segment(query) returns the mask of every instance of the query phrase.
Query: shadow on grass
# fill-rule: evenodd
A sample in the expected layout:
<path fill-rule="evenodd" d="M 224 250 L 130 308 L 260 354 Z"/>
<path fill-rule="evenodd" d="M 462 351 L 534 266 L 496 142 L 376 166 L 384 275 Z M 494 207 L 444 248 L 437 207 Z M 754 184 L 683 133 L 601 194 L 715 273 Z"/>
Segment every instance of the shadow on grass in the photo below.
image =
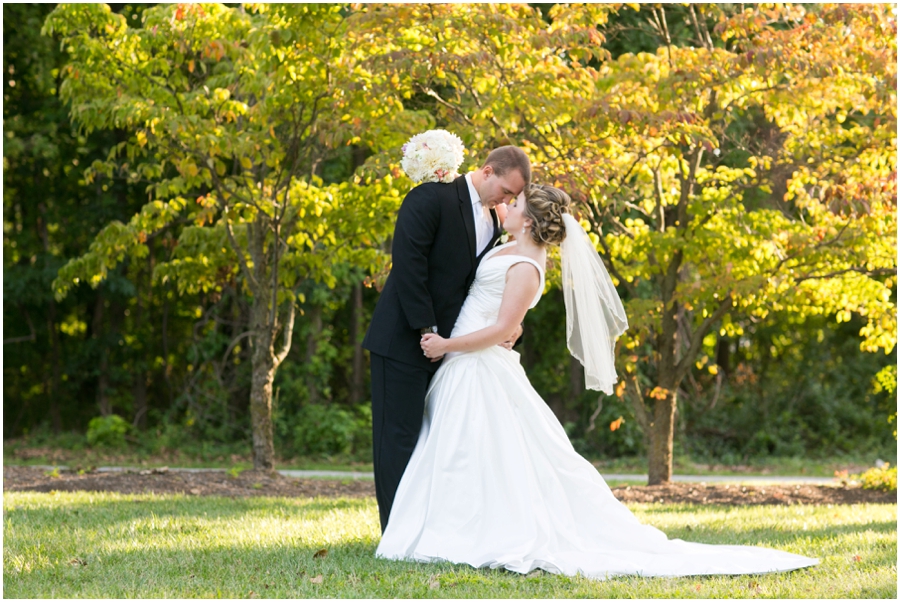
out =
<path fill-rule="evenodd" d="M 250 515 L 302 515 L 311 519 L 317 519 L 330 512 L 351 509 L 362 509 L 375 504 L 374 500 L 351 498 L 286 498 L 264 497 L 229 498 L 223 497 L 194 497 L 177 494 L 161 496 L 142 494 L 136 496 L 124 495 L 117 499 L 64 499 L 57 506 L 27 507 L 17 506 L 6 510 L 8 518 L 14 520 L 20 517 L 29 522 L 53 522 L 62 517 L 95 515 L 98 521 L 103 519 L 102 514 L 115 515 L 114 519 L 108 520 L 105 524 L 116 524 L 146 518 L 150 512 L 157 517 L 223 520 Z"/>
<path fill-rule="evenodd" d="M 739 540 L 735 545 L 765 545 L 766 541 L 774 543 L 792 543 L 797 540 L 816 539 L 823 537 L 831 537 L 871 531 L 886 534 L 895 532 L 897 528 L 897 523 L 888 521 L 875 521 L 862 524 L 836 525 L 827 528 L 807 529 L 793 529 L 783 530 L 771 527 L 753 528 L 744 528 L 733 532 Z M 716 538 L 720 541 L 722 533 L 727 532 L 727 528 L 723 529 L 699 528 L 694 530 L 690 530 L 683 527 L 664 529 L 670 539 L 677 538 L 700 543 L 717 543 Z"/>

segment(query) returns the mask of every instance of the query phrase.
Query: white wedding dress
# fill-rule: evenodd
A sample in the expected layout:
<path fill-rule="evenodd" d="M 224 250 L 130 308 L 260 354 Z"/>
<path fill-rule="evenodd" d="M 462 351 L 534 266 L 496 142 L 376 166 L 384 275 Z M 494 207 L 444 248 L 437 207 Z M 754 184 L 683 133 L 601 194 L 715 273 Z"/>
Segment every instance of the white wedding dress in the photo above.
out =
<path fill-rule="evenodd" d="M 448 354 L 429 387 L 420 437 L 397 491 L 387 526 L 375 555 L 382 558 L 463 563 L 476 567 L 503 568 L 523 574 L 535 569 L 599 579 L 617 575 L 672 576 L 761 573 L 792 570 L 817 564 L 818 560 L 776 550 L 757 547 L 701 544 L 669 539 L 661 530 L 642 524 L 613 495 L 598 471 L 574 450 L 558 420 L 530 384 L 516 352 L 495 346 L 477 352 Z M 531 307 L 537 304 L 543 289 L 543 268 L 531 259 L 515 255 L 493 255 L 515 242 L 492 249 L 482 261 L 451 336 L 460 336 L 496 323 L 508 269 L 518 262 L 529 262 L 540 270 L 542 286 Z"/>

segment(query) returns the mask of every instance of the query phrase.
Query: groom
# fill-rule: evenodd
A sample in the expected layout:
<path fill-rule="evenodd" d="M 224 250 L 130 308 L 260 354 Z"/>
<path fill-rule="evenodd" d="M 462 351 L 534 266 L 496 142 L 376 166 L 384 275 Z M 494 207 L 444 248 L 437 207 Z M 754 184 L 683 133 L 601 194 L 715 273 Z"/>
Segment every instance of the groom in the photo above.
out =
<path fill-rule="evenodd" d="M 392 269 L 378 301 L 363 346 L 370 351 L 371 363 L 374 474 L 382 531 L 386 526 L 396 491 L 416 444 L 422 424 L 426 391 L 439 363 L 427 359 L 419 345 L 422 334 L 434 332 L 449 338 L 481 258 L 498 240 L 501 228 L 494 206 L 513 200 L 531 180 L 530 162 L 522 150 L 514 146 L 504 146 L 491 151 L 482 167 L 450 183 L 425 183 L 414 188 L 405 197 L 398 214 L 392 245 Z"/>

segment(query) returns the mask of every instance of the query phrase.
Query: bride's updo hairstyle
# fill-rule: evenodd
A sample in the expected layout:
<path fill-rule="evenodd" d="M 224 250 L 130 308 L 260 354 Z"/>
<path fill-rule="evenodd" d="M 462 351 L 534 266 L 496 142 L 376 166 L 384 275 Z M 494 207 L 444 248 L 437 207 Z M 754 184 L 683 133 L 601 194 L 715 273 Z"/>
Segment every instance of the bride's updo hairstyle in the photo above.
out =
<path fill-rule="evenodd" d="M 558 245 L 565 239 L 566 231 L 563 219 L 563 214 L 568 213 L 571 202 L 569 195 L 560 189 L 548 185 L 538 184 L 532 184 L 525 189 L 525 204 L 524 215 L 532 220 L 531 236 L 534 242 L 539 245 Z"/>

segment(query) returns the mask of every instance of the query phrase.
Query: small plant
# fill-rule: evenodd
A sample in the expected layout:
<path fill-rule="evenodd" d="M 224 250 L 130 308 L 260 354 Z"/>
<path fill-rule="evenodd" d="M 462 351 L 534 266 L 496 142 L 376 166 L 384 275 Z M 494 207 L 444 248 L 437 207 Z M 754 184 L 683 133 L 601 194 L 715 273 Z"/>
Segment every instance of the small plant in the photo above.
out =
<path fill-rule="evenodd" d="M 237 479 L 239 476 L 245 469 L 239 466 L 234 466 L 226 471 L 227 474 L 230 478 Z"/>
<path fill-rule="evenodd" d="M 263 484 L 258 482 L 252 485 L 252 488 L 258 490 L 263 488 Z"/>
<path fill-rule="evenodd" d="M 352 413 L 335 405 L 307 405 L 300 410 L 297 417 L 297 424 L 294 430 L 294 440 L 298 450 L 307 455 L 326 455 L 347 454 L 352 450 L 354 436 L 357 426 L 356 421 Z"/>
<path fill-rule="evenodd" d="M 45 475 L 51 478 L 59 478 L 60 476 L 59 468 L 58 467 L 54 467 L 53 469 L 45 472 Z"/>
<path fill-rule="evenodd" d="M 852 479 L 861 483 L 861 486 L 865 489 L 884 491 L 888 492 L 897 490 L 897 467 L 891 467 L 887 462 L 881 467 L 877 467 L 871 468 L 860 474 L 852 475 Z"/>
<path fill-rule="evenodd" d="M 123 447 L 125 444 L 125 435 L 130 431 L 130 424 L 118 415 L 110 415 L 103 417 L 96 417 L 91 420 L 88 426 L 87 435 L 87 439 L 89 444 L 94 447 Z"/>

